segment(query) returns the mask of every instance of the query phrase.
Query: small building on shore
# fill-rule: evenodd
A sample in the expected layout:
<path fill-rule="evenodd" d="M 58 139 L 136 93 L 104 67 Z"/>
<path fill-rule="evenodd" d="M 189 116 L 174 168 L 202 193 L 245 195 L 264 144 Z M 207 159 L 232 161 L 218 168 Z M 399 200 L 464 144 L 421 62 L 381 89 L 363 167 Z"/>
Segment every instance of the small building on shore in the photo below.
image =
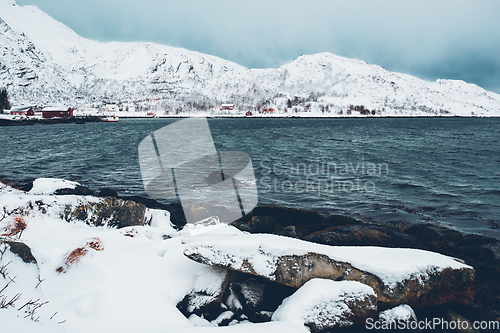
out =
<path fill-rule="evenodd" d="M 68 108 L 57 106 L 55 107 L 47 107 L 42 110 L 42 114 L 43 118 L 52 118 L 56 117 L 61 118 L 66 118 L 73 117 L 73 110 L 72 108 Z"/>
<path fill-rule="evenodd" d="M 222 104 L 220 110 L 221 111 L 230 111 L 234 110 L 234 104 Z"/>
<path fill-rule="evenodd" d="M 10 115 L 19 115 L 30 116 L 34 116 L 35 114 L 33 107 L 29 106 L 23 106 L 21 107 L 16 107 L 11 109 L 10 111 Z"/>

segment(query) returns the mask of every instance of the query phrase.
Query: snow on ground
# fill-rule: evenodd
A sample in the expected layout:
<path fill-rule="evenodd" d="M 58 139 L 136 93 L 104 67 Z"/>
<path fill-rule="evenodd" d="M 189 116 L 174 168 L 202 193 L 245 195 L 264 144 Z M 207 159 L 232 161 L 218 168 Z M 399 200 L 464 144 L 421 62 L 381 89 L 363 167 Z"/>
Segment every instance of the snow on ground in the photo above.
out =
<path fill-rule="evenodd" d="M 242 234 L 234 236 L 204 241 L 197 239 L 191 239 L 186 254 L 199 253 L 215 263 L 229 264 L 233 267 L 243 266 L 243 260 L 248 260 L 257 274 L 271 278 L 276 268 L 278 257 L 286 255 L 302 255 L 312 252 L 326 255 L 335 260 L 350 263 L 355 267 L 373 274 L 379 277 L 389 286 L 395 286 L 397 282 L 411 278 L 425 278 L 428 272 L 433 270 L 440 271 L 448 267 L 455 269 L 466 268 L 472 268 L 454 258 L 423 250 L 364 246 L 360 247 L 348 246 L 332 246 L 317 244 L 282 236 L 263 234 Z"/>
<path fill-rule="evenodd" d="M 191 261 L 183 255 L 188 239 L 202 239 L 242 233 L 236 229 L 227 225 L 186 228 L 178 234 L 167 221 L 168 213 L 156 210 L 148 211 L 153 217 L 151 226 L 128 227 L 121 229 L 88 226 L 82 222 L 69 223 L 60 218 L 57 212 L 64 204 L 74 204 L 83 200 L 101 200 L 91 197 L 40 195 L 16 190 L 0 183 L 0 235 L 12 221 L 12 216 L 2 217 L 3 206 L 8 212 L 18 207 L 27 207 L 40 199 L 50 205 L 46 213 L 36 209 L 25 209 L 21 215 L 28 225 L 19 240 L 28 245 L 37 261 L 37 265 L 24 263 L 21 259 L 8 251 L 4 253 L 0 266 L 11 262 L 6 268 L 8 276 L 17 278 L 4 291 L 4 295 L 13 296 L 17 293 L 23 293 L 15 308 L 0 309 L 1 332 L 66 332 L 70 333 L 89 332 L 254 332 L 308 332 L 303 326 L 295 326 L 288 323 L 273 322 L 258 324 L 245 323 L 223 328 L 213 327 L 197 327 L 177 310 L 176 305 L 195 285 L 197 278 L 204 274 L 210 274 L 212 267 Z M 91 249 L 75 264 L 62 273 L 56 272 L 70 252 L 96 238 L 100 240 L 103 249 L 99 251 Z M 38 299 L 49 302 L 35 311 L 40 318 L 38 323 L 25 317 L 25 312 L 16 310 L 28 301 Z M 44 193 L 54 189 L 48 180 L 35 181 L 36 186 Z M 5 286 L 6 281 L 0 274 L 0 290 Z M 18 240 L 16 235 L 12 237 L 1 236 L 0 239 Z M 54 181 L 53 184 L 67 186 L 65 182 Z M 38 276 L 43 280 L 37 288 Z"/>

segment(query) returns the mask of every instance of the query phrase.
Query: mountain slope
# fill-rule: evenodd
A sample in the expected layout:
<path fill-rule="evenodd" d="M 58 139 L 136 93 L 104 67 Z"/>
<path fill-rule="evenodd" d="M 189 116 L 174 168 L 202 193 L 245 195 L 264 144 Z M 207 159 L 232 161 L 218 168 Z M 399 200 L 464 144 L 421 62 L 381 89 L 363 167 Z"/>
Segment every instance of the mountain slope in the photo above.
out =
<path fill-rule="evenodd" d="M 288 64 L 275 69 L 250 69 L 214 56 L 153 43 L 103 43 L 86 39 L 33 6 L 20 6 L 11 0 L 0 0 L 0 87 L 6 86 L 14 104 L 29 103 L 39 105 L 62 103 L 73 105 L 130 102 L 159 98 L 162 107 L 169 109 L 190 106 L 214 107 L 221 103 L 231 102 L 242 108 L 267 105 L 291 112 L 296 109 L 334 114 L 354 112 L 354 104 L 383 115 L 397 114 L 432 115 L 500 115 L 500 95 L 486 91 L 480 87 L 460 81 L 440 80 L 429 82 L 404 74 L 390 72 L 381 67 L 327 53 L 303 56 Z"/>

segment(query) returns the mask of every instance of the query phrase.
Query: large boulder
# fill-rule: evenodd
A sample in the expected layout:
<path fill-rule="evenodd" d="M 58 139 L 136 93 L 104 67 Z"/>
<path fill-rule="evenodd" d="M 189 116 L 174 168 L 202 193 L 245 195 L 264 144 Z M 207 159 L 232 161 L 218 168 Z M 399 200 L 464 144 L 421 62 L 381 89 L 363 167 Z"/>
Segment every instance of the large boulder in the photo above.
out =
<path fill-rule="evenodd" d="M 277 229 L 277 224 L 274 218 L 270 216 L 253 216 L 249 224 L 252 230 L 252 233 L 272 233 L 276 231 Z"/>
<path fill-rule="evenodd" d="M 34 256 L 33 255 L 30 247 L 24 243 L 19 241 L 15 241 L 5 240 L 0 239 L 0 246 L 4 245 L 14 254 L 15 254 L 23 260 L 23 262 L 37 264 L 37 262 Z"/>
<path fill-rule="evenodd" d="M 377 298 L 375 293 L 372 288 L 359 282 L 351 281 L 337 281 L 318 279 L 312 279 L 306 283 L 292 295 L 283 301 L 282 305 L 275 311 L 272 317 L 272 321 L 287 321 L 307 326 L 313 332 L 323 331 L 328 329 L 346 327 L 354 325 L 365 325 L 367 318 L 377 316 Z"/>
<path fill-rule="evenodd" d="M 138 226 L 150 223 L 146 216 L 146 206 L 142 204 L 133 201 L 118 199 L 110 197 L 107 197 L 96 200 L 91 200 L 83 201 L 76 205 L 66 205 L 60 216 L 69 222 L 79 220 L 93 226 L 101 226 L 105 225 L 111 227 L 123 228 L 129 226 Z"/>
<path fill-rule="evenodd" d="M 375 225 L 348 225 L 335 228 L 330 231 L 318 233 L 307 237 L 307 240 L 313 242 L 328 245 L 360 246 L 364 246 L 368 245 L 373 246 L 396 247 L 403 248 L 419 248 L 420 246 L 419 242 L 413 237 L 395 229 L 390 227 Z"/>
<path fill-rule="evenodd" d="M 330 246 L 317 244 L 282 236 L 261 234 L 255 235 L 242 234 L 228 237 L 195 241 L 189 243 L 184 253 L 188 258 L 201 263 L 230 269 L 262 277 L 289 286 L 299 288 L 314 277 L 333 280 L 349 280 L 358 281 L 372 287 L 378 295 L 378 300 L 387 307 L 405 304 L 416 307 L 453 303 L 472 305 L 474 300 L 474 269 L 457 259 L 428 251 L 413 249 L 399 249 L 368 246 L 364 247 Z"/>
<path fill-rule="evenodd" d="M 277 229 L 280 230 L 290 226 L 294 226 L 299 234 L 300 237 L 304 237 L 314 232 L 322 230 L 329 226 L 324 223 L 324 216 L 316 212 L 307 210 L 269 205 L 262 205 L 264 206 L 255 207 L 252 212 L 246 215 L 239 220 L 233 223 L 234 226 L 245 229 L 246 225 L 252 224 L 252 217 L 258 217 L 261 219 L 266 216 L 272 218 L 276 223 Z M 257 230 L 255 231 L 252 228 L 251 232 L 261 232 Z"/>

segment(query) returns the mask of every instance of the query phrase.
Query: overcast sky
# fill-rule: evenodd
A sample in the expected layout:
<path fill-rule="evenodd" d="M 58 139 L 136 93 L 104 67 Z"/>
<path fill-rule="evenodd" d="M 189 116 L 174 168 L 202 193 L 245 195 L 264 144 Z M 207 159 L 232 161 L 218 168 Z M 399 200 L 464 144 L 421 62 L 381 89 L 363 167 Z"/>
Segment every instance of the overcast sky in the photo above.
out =
<path fill-rule="evenodd" d="M 17 0 L 20 5 L 33 4 L 85 37 L 102 41 L 145 41 L 177 46 L 218 56 L 250 68 L 277 67 L 291 61 L 302 54 L 311 54 L 328 51 L 342 56 L 360 59 L 383 66 L 389 70 L 407 73 L 428 80 L 439 78 L 461 79 L 500 93 L 500 1 L 496 0 L 423 0 L 417 1 L 395 0 L 348 0 L 344 1 L 322 0 L 251 0 L 186 0 L 180 1 L 154 0 Z"/>

